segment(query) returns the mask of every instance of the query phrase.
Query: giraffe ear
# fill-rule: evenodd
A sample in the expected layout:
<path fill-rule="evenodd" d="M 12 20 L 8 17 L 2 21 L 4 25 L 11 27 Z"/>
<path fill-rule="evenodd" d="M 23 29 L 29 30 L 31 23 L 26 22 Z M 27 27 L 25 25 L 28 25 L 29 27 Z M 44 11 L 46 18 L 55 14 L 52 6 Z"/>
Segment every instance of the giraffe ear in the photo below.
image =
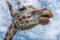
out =
<path fill-rule="evenodd" d="M 14 15 L 12 6 L 7 0 L 6 4 L 7 2 L 7 6 L 9 10 L 12 17 L 14 16 L 12 15 Z"/>
<path fill-rule="evenodd" d="M 7 1 L 7 6 L 10 12 L 13 11 L 12 5 Z"/>

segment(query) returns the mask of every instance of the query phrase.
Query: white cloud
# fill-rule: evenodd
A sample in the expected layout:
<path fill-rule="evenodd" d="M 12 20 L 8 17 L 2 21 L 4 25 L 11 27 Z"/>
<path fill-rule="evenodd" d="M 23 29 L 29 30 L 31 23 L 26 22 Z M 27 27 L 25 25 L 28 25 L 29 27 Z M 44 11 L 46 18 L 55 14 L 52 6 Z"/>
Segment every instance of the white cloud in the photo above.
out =
<path fill-rule="evenodd" d="M 7 27 L 4 27 L 0 26 L 0 32 L 6 32 L 7 31 Z"/>
<path fill-rule="evenodd" d="M 22 39 L 20 40 L 25 40 L 25 38 L 23 37 L 18 37 Z"/>

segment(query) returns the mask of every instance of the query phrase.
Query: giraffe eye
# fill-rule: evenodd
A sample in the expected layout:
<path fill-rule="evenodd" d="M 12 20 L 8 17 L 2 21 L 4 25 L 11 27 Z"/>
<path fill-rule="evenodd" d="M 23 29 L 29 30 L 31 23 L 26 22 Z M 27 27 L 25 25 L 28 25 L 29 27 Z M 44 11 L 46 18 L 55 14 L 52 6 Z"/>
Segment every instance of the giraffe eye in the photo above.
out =
<path fill-rule="evenodd" d="M 23 7 L 18 10 L 23 11 L 27 8 L 23 6 Z"/>

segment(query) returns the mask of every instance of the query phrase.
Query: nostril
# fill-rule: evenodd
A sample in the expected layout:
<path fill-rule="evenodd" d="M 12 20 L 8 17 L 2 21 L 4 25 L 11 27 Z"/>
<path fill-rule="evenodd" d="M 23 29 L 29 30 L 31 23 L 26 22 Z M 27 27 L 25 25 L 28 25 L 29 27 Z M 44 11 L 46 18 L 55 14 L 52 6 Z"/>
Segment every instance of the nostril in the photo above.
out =
<path fill-rule="evenodd" d="M 41 8 L 41 11 L 48 10 L 47 8 L 43 8 L 42 10 Z"/>

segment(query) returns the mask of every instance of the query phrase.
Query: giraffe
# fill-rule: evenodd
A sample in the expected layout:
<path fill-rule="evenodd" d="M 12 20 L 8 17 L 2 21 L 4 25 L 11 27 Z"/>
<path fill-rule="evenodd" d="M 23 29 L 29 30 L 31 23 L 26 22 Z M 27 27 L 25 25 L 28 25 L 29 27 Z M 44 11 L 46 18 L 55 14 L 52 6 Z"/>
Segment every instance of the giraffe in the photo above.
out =
<path fill-rule="evenodd" d="M 7 1 L 7 5 L 9 10 L 12 17 L 12 21 L 7 31 L 6 35 L 5 35 L 3 40 L 12 40 L 15 34 L 20 30 L 24 31 L 27 30 L 31 29 L 37 25 L 40 24 L 44 25 L 49 23 L 49 19 L 53 17 L 53 13 L 51 12 L 52 11 L 46 8 L 40 9 L 35 8 L 31 5 L 27 6 L 25 6 L 20 2 L 16 3 L 18 4 L 18 9 L 17 10 L 13 10 L 13 8 L 11 4 Z"/>

